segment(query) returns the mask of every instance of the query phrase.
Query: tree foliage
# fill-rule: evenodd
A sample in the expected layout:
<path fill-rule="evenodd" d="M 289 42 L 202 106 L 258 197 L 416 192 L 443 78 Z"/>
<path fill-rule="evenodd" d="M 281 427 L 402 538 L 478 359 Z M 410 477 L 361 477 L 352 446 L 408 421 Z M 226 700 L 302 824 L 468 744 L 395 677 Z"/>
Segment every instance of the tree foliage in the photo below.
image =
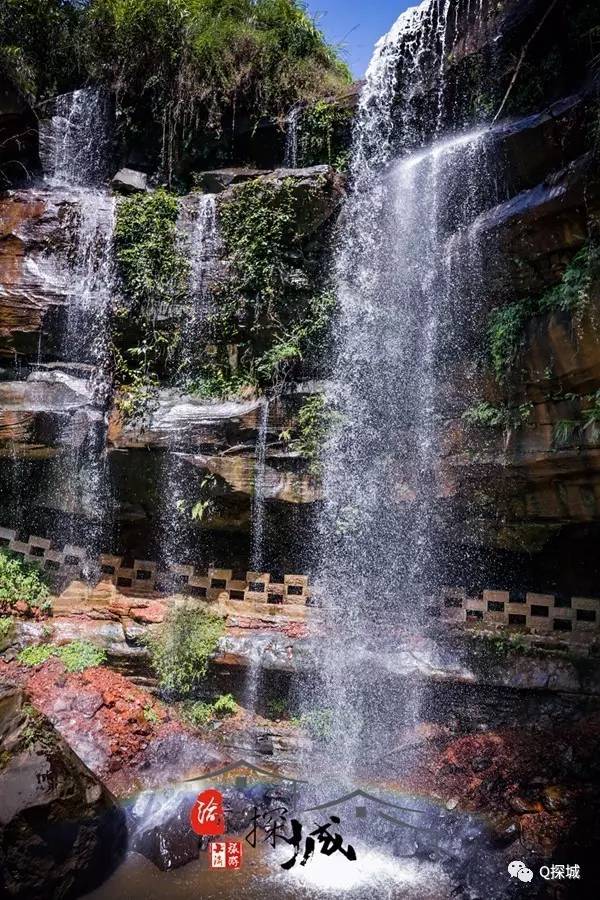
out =
<path fill-rule="evenodd" d="M 78 50 L 78 37 L 81 20 L 81 9 L 67 0 L 0 0 L 0 74 L 11 79 L 24 93 L 38 100 L 42 100 L 56 93 L 67 90 L 77 81 L 83 77 Z"/>

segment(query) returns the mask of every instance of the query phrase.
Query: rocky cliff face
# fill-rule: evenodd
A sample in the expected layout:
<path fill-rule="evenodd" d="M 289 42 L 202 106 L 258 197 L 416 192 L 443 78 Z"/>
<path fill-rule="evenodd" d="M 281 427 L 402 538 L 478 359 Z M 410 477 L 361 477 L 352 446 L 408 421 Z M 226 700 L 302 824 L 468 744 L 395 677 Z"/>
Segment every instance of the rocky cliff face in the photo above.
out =
<path fill-rule="evenodd" d="M 137 351 L 147 339 L 145 334 L 118 323 L 112 338 L 108 319 L 93 340 L 101 348 L 104 368 L 100 385 L 93 347 L 83 355 L 73 328 L 74 310 L 87 290 L 94 304 L 98 264 L 85 258 L 82 278 L 80 222 L 95 202 L 105 208 L 106 196 L 75 189 L 38 184 L 4 194 L 0 200 L 0 354 L 6 359 L 0 391 L 0 450 L 6 461 L 2 474 L 3 518 L 14 516 L 15 500 L 48 534 L 57 530 L 56 516 L 71 516 L 76 507 L 65 493 L 47 490 L 63 460 L 84 452 L 92 433 L 97 446 L 103 444 L 107 462 L 104 475 L 115 487 L 116 524 L 125 543 L 136 552 L 151 552 L 161 505 L 159 484 L 172 455 L 190 485 L 211 478 L 211 506 L 201 525 L 205 529 L 248 534 L 250 509 L 257 476 L 255 468 L 261 404 L 254 389 L 245 389 L 244 396 L 221 402 L 177 386 L 170 370 L 162 373 L 141 415 L 125 413 L 118 397 L 125 388 L 116 385 L 110 340 Z M 289 241 L 278 264 L 296 316 L 321 288 L 328 241 L 344 195 L 343 178 L 327 165 L 303 169 L 236 169 L 202 173 L 197 180 L 216 195 L 216 216 L 222 207 L 240 202 L 242 219 L 248 190 L 265 191 L 277 208 L 278 196 L 295 211 Z M 312 389 L 291 386 L 272 402 L 269 411 L 265 492 L 267 501 L 296 506 L 315 500 L 320 489 L 299 455 L 279 439 Z M 206 251 L 195 245 L 200 193 L 192 193 L 179 200 L 179 239 L 188 241 L 193 267 L 196 253 Z M 224 360 L 235 378 L 243 348 L 217 330 L 198 358 Z M 235 248 L 216 244 L 210 260 L 212 290 L 236 282 L 230 259 Z M 96 516 L 89 503 L 79 504 L 77 516 Z M 297 375 L 312 374 L 307 362 Z M 269 339 L 265 322 L 265 348 Z M 52 131 L 46 128 L 46 144 Z"/>
<path fill-rule="evenodd" d="M 499 116 L 486 138 L 486 165 L 471 224 L 460 239 L 477 246 L 479 288 L 464 321 L 446 383 L 445 422 L 440 436 L 439 523 L 452 560 L 468 544 L 473 567 L 464 577 L 479 579 L 480 561 L 493 552 L 499 577 L 519 573 L 533 550 L 532 573 L 546 573 L 550 582 L 535 587 L 590 591 L 571 576 L 577 564 L 572 548 L 594 541 L 600 518 L 599 454 L 596 415 L 600 370 L 597 331 L 598 280 L 589 251 L 584 274 L 575 257 L 596 245 L 600 195 L 597 173 L 598 101 L 589 36 L 595 23 L 593 4 L 564 4 L 551 9 L 536 0 L 474 5 L 459 0 L 454 21 L 459 40 L 449 33 L 444 102 L 454 127 Z M 297 438 L 298 413 L 328 375 L 326 354 L 297 362 L 271 402 L 262 439 L 260 392 L 239 385 L 249 345 L 257 356 L 272 342 L 272 321 L 249 323 L 241 301 L 253 272 L 239 270 L 239 246 L 214 245 L 211 284 L 229 304 L 221 331 L 203 341 L 202 364 L 239 380 L 226 402 L 179 387 L 165 370 L 152 387 L 152 400 L 142 416 L 124 415 L 111 363 L 100 392 L 86 359 L 70 358 L 63 338 L 73 294 L 65 272 L 77 251 L 75 234 L 82 192 L 39 183 L 5 193 L 0 200 L 0 354 L 5 361 L 0 393 L 0 451 L 6 460 L 0 486 L 5 520 L 16 505 L 47 533 L 78 505 L 43 487 L 54 478 L 52 460 L 86 452 L 88 433 L 106 453 L 103 478 L 114 493 L 111 540 L 138 554 L 155 556 L 157 532 L 174 526 L 162 521 L 159 483 L 171 467 L 190 488 L 188 507 L 202 503 L 203 517 L 185 522 L 184 531 L 203 535 L 212 554 L 225 552 L 222 534 L 240 562 L 247 557 L 251 508 L 258 484 L 271 510 L 270 527 L 286 535 L 285 546 L 300 547 L 310 532 L 314 506 L 321 498 L 316 448 Z M 193 175 L 199 190 L 216 196 L 216 213 L 237 202 L 240 221 L 248 212 L 248 186 L 274 198 L 274 212 L 291 203 L 293 223 L 277 261 L 288 310 L 307 308 L 313 295 L 327 287 L 328 247 L 344 193 L 343 178 L 329 166 L 266 170 L 255 166 L 211 170 Z M 490 332 L 498 312 L 514 313 L 501 371 L 491 365 Z M 116 344 L 141 354 L 146 337 L 129 322 L 117 325 Z M 184 231 L 195 224 L 200 194 L 193 192 L 180 199 L 180 224 Z M 570 562 L 559 578 L 553 567 L 560 542 Z M 257 443 L 266 443 L 265 471 L 257 469 Z M 43 128 L 45 156 L 53 135 L 47 121 Z M 433 99 L 425 81 L 422 98 L 423 110 Z M 395 104 L 402 101 L 401 69 Z M 92 514 L 93 498 L 78 511 Z M 27 481 L 18 498 L 14 485 Z M 7 100 L 5 116 L 16 116 Z M 545 295 L 558 290 L 552 305 Z M 313 145 L 305 133 L 304 150 Z"/>

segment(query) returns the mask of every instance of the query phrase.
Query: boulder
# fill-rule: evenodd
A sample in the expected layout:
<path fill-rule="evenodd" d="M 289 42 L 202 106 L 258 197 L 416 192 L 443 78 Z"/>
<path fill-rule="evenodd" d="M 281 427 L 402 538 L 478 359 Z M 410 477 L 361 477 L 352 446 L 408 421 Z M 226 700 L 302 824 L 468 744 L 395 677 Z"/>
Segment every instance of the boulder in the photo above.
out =
<path fill-rule="evenodd" d="M 48 900 L 52 898 L 73 898 L 94 889 L 106 879 L 121 861 L 126 850 L 127 839 L 124 816 L 106 789 L 71 750 L 46 719 L 31 707 L 25 706 L 21 689 L 5 683 L 0 688 L 0 864 L 0 896 L 17 900 Z"/>
<path fill-rule="evenodd" d="M 242 183 L 260 176 L 265 175 L 265 170 L 250 168 L 227 168 L 196 173 L 194 179 L 197 186 L 203 191 L 207 193 L 220 193 L 228 189 L 233 185 Z"/>
<path fill-rule="evenodd" d="M 130 168 L 121 168 L 115 175 L 111 181 L 112 188 L 119 193 L 128 194 L 144 192 L 148 191 L 147 174 Z"/>

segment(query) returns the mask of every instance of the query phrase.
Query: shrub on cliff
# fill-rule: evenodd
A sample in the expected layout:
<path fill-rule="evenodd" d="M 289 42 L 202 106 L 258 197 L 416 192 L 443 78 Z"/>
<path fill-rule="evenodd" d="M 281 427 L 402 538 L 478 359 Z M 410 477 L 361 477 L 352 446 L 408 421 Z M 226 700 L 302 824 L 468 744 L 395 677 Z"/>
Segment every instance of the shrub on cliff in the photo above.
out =
<path fill-rule="evenodd" d="M 4 550 L 0 550 L 0 611 L 4 611 L 14 608 L 18 602 L 25 603 L 30 612 L 47 612 L 51 609 L 50 593 L 38 568 L 24 560 L 19 556 Z"/>
<path fill-rule="evenodd" d="M 187 260 L 177 245 L 178 200 L 165 190 L 158 190 L 151 194 L 140 194 L 121 201 L 118 205 L 115 232 L 116 255 L 122 287 L 123 301 L 116 311 L 113 336 L 117 381 L 123 388 L 119 403 L 122 413 L 130 417 L 140 413 L 148 403 L 151 390 L 172 360 L 179 342 L 179 319 L 186 300 L 189 270 Z"/>
<path fill-rule="evenodd" d="M 33 667 L 41 664 L 51 657 L 59 658 L 69 672 L 80 672 L 86 669 L 102 665 L 106 660 L 106 654 L 104 650 L 88 641 L 82 640 L 75 640 L 62 645 L 47 643 L 26 647 L 19 654 L 18 659 L 21 664 Z"/>
<path fill-rule="evenodd" d="M 235 715 L 239 708 L 234 698 L 231 694 L 221 694 L 211 702 L 199 701 L 185 703 L 182 713 L 184 720 L 194 727 L 202 727 L 207 725 L 215 719 Z"/>
<path fill-rule="evenodd" d="M 336 304 L 335 295 L 320 288 L 314 273 L 316 260 L 310 260 L 301 224 L 317 212 L 326 192 L 326 184 L 317 182 L 301 188 L 291 177 L 269 182 L 259 178 L 241 185 L 219 207 L 220 234 L 231 265 L 229 276 L 216 291 L 214 313 L 209 317 L 208 326 L 211 340 L 217 348 L 217 354 L 201 369 L 199 389 L 213 384 L 225 394 L 229 371 L 227 344 L 235 344 L 238 349 L 238 370 L 235 377 L 264 388 L 284 381 L 287 375 L 310 355 L 318 356 L 324 345 Z"/>
<path fill-rule="evenodd" d="M 207 671 L 210 658 L 216 649 L 220 638 L 224 631 L 223 619 L 199 605 L 190 603 L 174 609 L 160 631 L 147 639 L 153 666 L 162 690 L 170 694 L 183 697 L 188 696 L 204 677 Z"/>

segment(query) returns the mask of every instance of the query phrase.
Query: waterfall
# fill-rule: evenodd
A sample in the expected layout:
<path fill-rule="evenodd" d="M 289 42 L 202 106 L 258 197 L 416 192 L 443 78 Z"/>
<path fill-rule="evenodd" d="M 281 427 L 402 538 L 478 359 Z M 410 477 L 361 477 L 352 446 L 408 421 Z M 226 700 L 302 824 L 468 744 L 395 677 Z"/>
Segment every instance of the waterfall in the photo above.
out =
<path fill-rule="evenodd" d="M 255 453 L 254 484 L 252 503 L 252 543 L 251 566 L 253 571 L 260 572 L 265 563 L 264 556 L 264 538 L 266 507 L 266 444 L 268 431 L 269 403 L 268 399 L 264 398 L 261 405 L 259 423 Z"/>
<path fill-rule="evenodd" d="M 66 313 L 60 340 L 60 357 L 66 371 L 38 372 L 33 377 L 68 381 L 73 377 L 86 379 L 90 406 L 68 418 L 61 426 L 59 438 L 64 450 L 54 461 L 49 487 L 51 503 L 68 515 L 68 524 L 61 529 L 60 540 L 82 544 L 93 554 L 98 552 L 103 542 L 103 528 L 107 527 L 110 502 L 106 472 L 105 438 L 106 434 L 105 412 L 110 392 L 110 306 L 115 284 L 114 254 L 112 244 L 115 216 L 115 201 L 107 193 L 96 190 L 79 190 L 76 195 L 72 220 L 73 244 L 63 272 L 70 284 Z"/>
<path fill-rule="evenodd" d="M 93 185 L 102 182 L 108 177 L 112 136 L 110 121 L 110 98 L 105 92 L 97 88 L 86 88 L 58 96 L 54 101 L 54 110 L 50 120 L 42 120 L 40 124 L 40 155 L 44 172 L 50 183 L 56 186 Z"/>
<path fill-rule="evenodd" d="M 284 167 L 289 168 L 296 168 L 299 164 L 299 139 L 300 123 L 303 109 L 302 106 L 295 106 L 290 112 L 286 120 L 286 132 L 284 154 Z"/>
<path fill-rule="evenodd" d="M 324 458 L 325 505 L 319 535 L 321 558 L 315 591 L 327 612 L 332 636 L 324 659 L 324 691 L 316 700 L 334 711 L 332 738 L 340 776 L 352 780 L 367 763 L 371 769 L 399 729 L 416 725 L 421 713 L 419 673 L 427 667 L 426 640 L 427 608 L 442 565 L 442 542 L 438 536 L 443 489 L 440 477 L 439 426 L 448 408 L 445 390 L 455 353 L 468 329 L 468 305 L 476 257 L 456 256 L 455 248 L 464 245 L 452 238 L 470 223 L 481 191 L 486 129 L 477 129 L 441 138 L 444 111 L 443 54 L 448 51 L 446 17 L 450 3 L 428 1 L 403 14 L 387 36 L 377 44 L 360 101 L 353 141 L 351 170 L 352 188 L 343 217 L 336 262 L 337 293 L 340 305 L 335 372 L 329 400 L 340 411 L 342 424 Z M 423 126 L 421 85 L 434 73 L 434 116 Z M 413 677 L 389 678 L 391 661 L 381 662 L 388 652 L 408 661 Z"/>
<path fill-rule="evenodd" d="M 251 714 L 256 714 L 257 703 L 262 676 L 262 670 L 259 645 L 254 652 L 250 651 L 247 669 L 246 669 L 243 693 L 243 705 L 246 711 Z"/>
<path fill-rule="evenodd" d="M 212 311 L 211 288 L 219 247 L 216 194 L 197 194 L 192 197 L 190 203 L 181 205 L 178 223 L 178 233 L 181 246 L 188 255 L 190 264 L 189 289 L 191 303 L 186 311 L 178 363 L 178 381 L 185 391 L 192 388 L 197 372 L 197 348 L 201 342 L 208 315 Z M 161 482 L 163 486 L 161 515 L 162 557 L 168 565 L 193 557 L 189 536 L 189 521 L 194 503 L 201 499 L 194 490 L 197 482 L 190 478 L 189 469 L 182 454 L 181 435 L 176 430 L 171 434 L 165 455 Z"/>
<path fill-rule="evenodd" d="M 87 88 L 59 96 L 52 101 L 52 117 L 40 120 L 40 155 L 46 179 L 52 193 L 65 208 L 64 223 L 68 246 L 59 249 L 48 262 L 48 277 L 62 284 L 67 299 L 58 342 L 60 364 L 48 368 L 42 361 L 44 348 L 40 342 L 38 369 L 30 378 L 47 381 L 62 381 L 88 396 L 86 406 L 62 418 L 57 436 L 60 453 L 52 462 L 47 485 L 45 505 L 61 512 L 61 524 L 53 527 L 58 541 L 83 545 L 93 557 L 105 541 L 104 529 L 108 528 L 110 503 L 106 470 L 106 410 L 110 393 L 110 306 L 115 287 L 115 263 L 113 249 L 115 201 L 102 186 L 109 174 L 112 137 L 111 108 L 108 95 L 100 89 Z"/>

